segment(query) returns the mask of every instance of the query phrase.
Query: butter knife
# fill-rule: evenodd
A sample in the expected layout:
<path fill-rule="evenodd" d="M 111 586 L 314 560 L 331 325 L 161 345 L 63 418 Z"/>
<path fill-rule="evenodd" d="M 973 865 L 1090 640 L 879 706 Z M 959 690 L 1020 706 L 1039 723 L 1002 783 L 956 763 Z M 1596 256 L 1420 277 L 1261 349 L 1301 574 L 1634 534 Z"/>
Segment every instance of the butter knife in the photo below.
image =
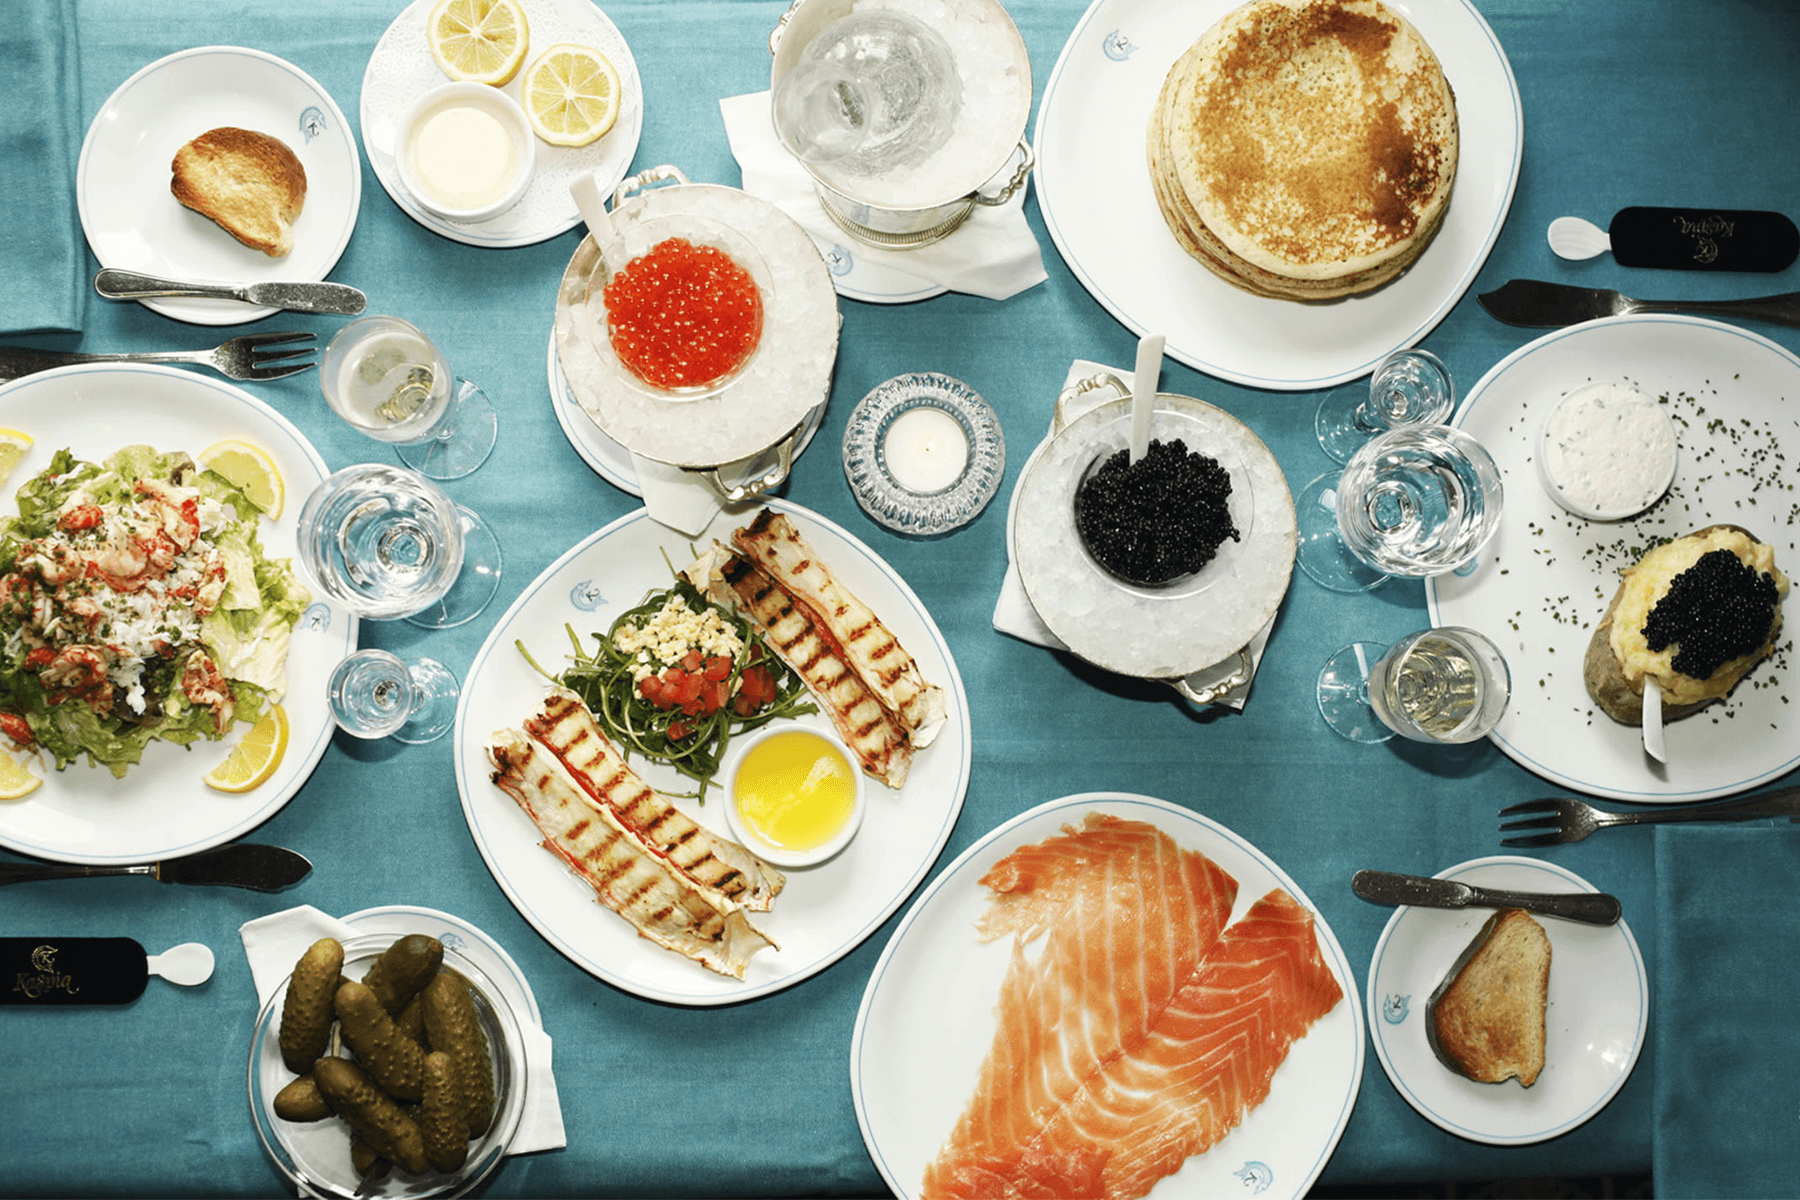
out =
<path fill-rule="evenodd" d="M 1513 279 L 1496 290 L 1478 295 L 1479 303 L 1493 316 L 1508 324 L 1530 327 L 1557 327 L 1613 316 L 1652 313 L 1679 313 L 1714 317 L 1758 320 L 1800 328 L 1800 292 L 1734 300 L 1639 300 L 1609 289 L 1579 287 L 1537 280 Z"/>
<path fill-rule="evenodd" d="M 146 875 L 166 883 L 232 886 L 267 892 L 277 891 L 297 883 L 313 869 L 309 859 L 284 847 L 250 843 L 232 843 L 207 851 L 152 863 L 123 866 L 0 862 L 0 885 L 44 879 L 124 875 Z"/>
<path fill-rule="evenodd" d="M 261 306 L 299 312 L 355 315 L 363 312 L 366 306 L 366 295 L 355 287 L 327 282 L 275 281 L 243 285 L 182 282 L 106 267 L 95 275 L 94 284 L 96 292 L 107 299 L 124 300 L 169 297 L 195 297 L 237 300 Z"/>
<path fill-rule="evenodd" d="M 1622 915 L 1618 899 L 1606 893 L 1537 893 L 1480 887 L 1448 880 L 1361 869 L 1352 877 L 1352 890 L 1360 897 L 1373 903 L 1456 909 L 1468 907 L 1489 908 L 1515 908 L 1595 925 L 1613 925 Z"/>

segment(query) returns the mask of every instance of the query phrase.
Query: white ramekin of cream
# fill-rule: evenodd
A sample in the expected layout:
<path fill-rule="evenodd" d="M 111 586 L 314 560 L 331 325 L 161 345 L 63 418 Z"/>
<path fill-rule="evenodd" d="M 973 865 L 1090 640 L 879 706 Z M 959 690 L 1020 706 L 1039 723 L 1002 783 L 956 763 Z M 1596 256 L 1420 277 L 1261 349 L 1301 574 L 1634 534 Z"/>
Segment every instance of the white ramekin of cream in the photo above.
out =
<path fill-rule="evenodd" d="M 1539 477 L 1548 494 L 1568 511 L 1591 520 L 1620 520 L 1643 511 L 1660 499 L 1673 482 L 1677 464 L 1677 442 L 1674 426 L 1663 406 L 1628 382 L 1590 382 L 1568 393 L 1555 405 L 1539 436 L 1536 458 Z"/>
<path fill-rule="evenodd" d="M 420 95 L 401 120 L 396 162 L 404 187 L 421 205 L 445 220 L 467 223 L 485 221 L 507 211 L 521 199 L 530 184 L 535 166 L 535 136 L 523 109 L 504 92 L 484 84 L 452 81 Z"/>

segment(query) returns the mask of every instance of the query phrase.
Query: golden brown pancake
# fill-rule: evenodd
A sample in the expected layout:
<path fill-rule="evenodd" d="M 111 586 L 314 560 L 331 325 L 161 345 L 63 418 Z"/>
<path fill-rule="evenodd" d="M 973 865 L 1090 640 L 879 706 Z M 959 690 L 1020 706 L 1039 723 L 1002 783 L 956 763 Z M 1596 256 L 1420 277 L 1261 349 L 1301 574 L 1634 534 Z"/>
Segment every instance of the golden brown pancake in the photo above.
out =
<path fill-rule="evenodd" d="M 1167 225 L 1186 251 L 1225 280 L 1257 294 L 1296 299 L 1328 299 L 1377 288 L 1409 267 L 1441 227 L 1456 174 L 1458 131 L 1453 93 L 1435 57 L 1415 28 L 1378 0 L 1252 0 L 1216 23 L 1172 65 L 1151 115 L 1146 142 L 1153 189 Z"/>

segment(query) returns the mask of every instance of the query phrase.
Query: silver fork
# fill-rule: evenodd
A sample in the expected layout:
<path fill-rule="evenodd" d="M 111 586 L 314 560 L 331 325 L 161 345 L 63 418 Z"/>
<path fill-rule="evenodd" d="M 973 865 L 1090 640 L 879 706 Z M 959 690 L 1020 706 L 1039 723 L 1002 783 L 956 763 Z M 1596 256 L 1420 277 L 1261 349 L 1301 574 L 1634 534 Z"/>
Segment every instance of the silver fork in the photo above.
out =
<path fill-rule="evenodd" d="M 77 363 L 118 362 L 179 363 L 207 366 L 232 379 L 260 381 L 277 379 L 313 367 L 314 361 L 298 362 L 282 361 L 313 353 L 315 336 L 312 332 L 266 332 L 233 337 L 211 350 L 116 353 L 97 354 L 54 351 L 20 347 L 0 347 L 0 381 L 15 379 L 28 374 Z M 300 343 L 285 349 L 272 349 L 292 343 Z"/>
<path fill-rule="evenodd" d="M 1538 847 L 1582 840 L 1597 830 L 1611 826 L 1684 821 L 1733 821 L 1775 816 L 1800 817 L 1800 787 L 1790 786 L 1735 800 L 1622 812 L 1601 810 L 1581 801 L 1568 798 L 1546 798 L 1524 802 L 1500 810 L 1499 816 L 1522 816 L 1527 818 L 1501 825 L 1501 830 L 1550 829 L 1549 833 L 1503 839 L 1502 844 L 1510 846 Z"/>

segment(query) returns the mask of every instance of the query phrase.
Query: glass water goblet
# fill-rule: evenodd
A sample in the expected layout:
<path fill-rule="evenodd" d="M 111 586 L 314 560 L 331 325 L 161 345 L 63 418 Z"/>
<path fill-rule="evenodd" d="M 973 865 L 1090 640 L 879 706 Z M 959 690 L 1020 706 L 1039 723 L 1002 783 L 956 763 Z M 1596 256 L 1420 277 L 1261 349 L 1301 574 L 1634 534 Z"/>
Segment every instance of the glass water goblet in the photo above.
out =
<path fill-rule="evenodd" d="M 1468 569 L 1499 526 L 1504 491 L 1496 463 L 1476 439 L 1458 428 L 1440 425 L 1398 428 L 1377 436 L 1356 453 L 1340 474 L 1319 476 L 1296 499 L 1299 534 L 1298 561 L 1303 570 L 1323 587 L 1342 592 L 1365 591 L 1394 576 L 1427 577 Z"/>
<path fill-rule="evenodd" d="M 430 629 L 457 626 L 479 615 L 493 596 L 501 573 L 501 550 L 491 530 L 477 514 L 454 503 L 438 485 L 406 467 L 371 463 L 346 467 L 326 479 L 305 501 L 297 521 L 301 560 L 324 591 L 362 618 L 402 619 Z"/>
<path fill-rule="evenodd" d="M 434 741 L 448 731 L 454 720 L 460 686 L 454 672 L 436 660 L 426 657 L 404 660 L 386 650 L 369 648 L 346 657 L 335 670 L 328 683 L 328 696 L 333 717 L 339 727 L 356 737 L 371 741 L 387 737 L 412 745 Z"/>
<path fill-rule="evenodd" d="M 1335 732 L 1356 743 L 1382 743 L 1397 734 L 1410 740 L 1443 744 L 1467 743 L 1489 735 L 1504 714 L 1510 698 L 1510 671 L 1501 652 L 1486 636 L 1466 627 L 1446 626 L 1417 631 L 1388 647 L 1361 641 L 1342 648 L 1328 659 L 1318 679 L 1317 698 L 1322 716 Z"/>
<path fill-rule="evenodd" d="M 1375 366 L 1366 389 L 1355 384 L 1333 391 L 1322 400 L 1315 414 L 1315 432 L 1321 448 L 1336 462 L 1345 463 L 1369 440 L 1387 430 L 1409 425 L 1442 424 L 1450 418 L 1455 406 L 1455 388 L 1449 368 L 1435 355 L 1425 350 L 1409 349 L 1392 353 Z"/>
<path fill-rule="evenodd" d="M 394 445 L 401 460 L 430 479 L 456 479 L 474 471 L 487 459 L 497 441 L 497 418 L 493 405 L 479 386 L 452 373 L 441 350 L 418 328 L 395 316 L 368 315 L 349 322 L 333 337 L 320 361 L 320 385 L 331 407 L 341 418 L 367 435 Z"/>

